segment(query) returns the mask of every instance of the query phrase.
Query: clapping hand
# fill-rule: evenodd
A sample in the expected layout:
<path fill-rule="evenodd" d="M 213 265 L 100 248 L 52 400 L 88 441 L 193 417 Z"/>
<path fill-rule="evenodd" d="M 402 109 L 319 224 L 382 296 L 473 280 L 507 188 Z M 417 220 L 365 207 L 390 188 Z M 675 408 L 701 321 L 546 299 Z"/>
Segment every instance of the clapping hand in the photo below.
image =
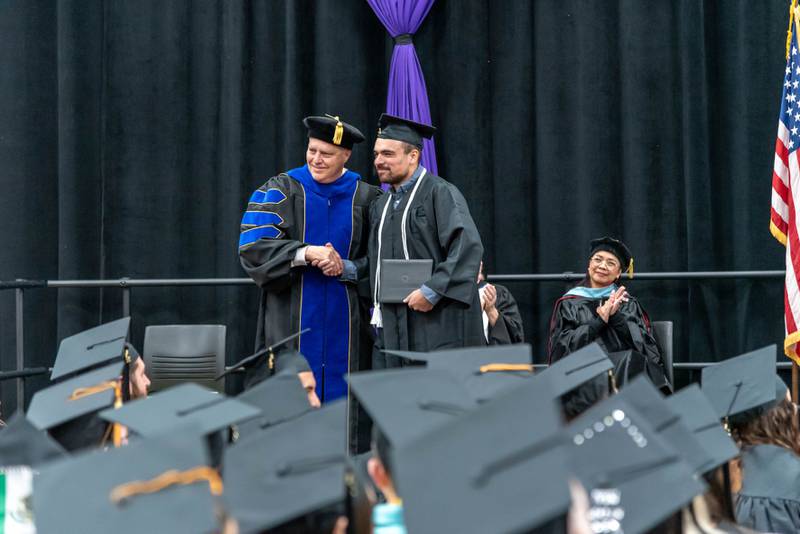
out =
<path fill-rule="evenodd" d="M 327 276 L 341 276 L 344 266 L 342 259 L 331 243 L 327 243 L 323 246 L 309 246 L 306 252 L 306 261 L 311 263 L 311 265 L 319 269 Z"/>
<path fill-rule="evenodd" d="M 496 307 L 497 299 L 497 291 L 495 286 L 491 284 L 486 284 L 483 289 L 481 302 L 483 311 L 487 314 L 490 326 L 494 326 L 499 317 L 499 312 Z"/>
<path fill-rule="evenodd" d="M 620 286 L 616 291 L 612 293 L 608 300 L 602 305 L 597 307 L 596 311 L 606 324 L 610 317 L 614 315 L 619 309 L 621 305 L 629 300 L 629 295 L 624 286 Z"/>

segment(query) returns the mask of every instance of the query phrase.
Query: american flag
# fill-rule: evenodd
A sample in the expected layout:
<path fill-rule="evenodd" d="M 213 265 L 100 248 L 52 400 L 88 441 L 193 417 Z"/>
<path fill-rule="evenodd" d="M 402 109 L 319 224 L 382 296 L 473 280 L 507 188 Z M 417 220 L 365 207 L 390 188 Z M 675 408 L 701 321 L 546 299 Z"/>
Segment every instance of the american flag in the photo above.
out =
<path fill-rule="evenodd" d="M 791 15 L 796 12 L 796 0 L 794 0 L 790 12 L 790 35 L 787 41 L 787 60 L 784 79 L 773 170 L 770 230 L 773 236 L 786 247 L 785 261 L 786 269 L 784 301 L 785 313 L 785 329 L 786 335 L 784 343 L 785 354 L 800 365 L 800 358 L 797 353 L 797 345 L 800 340 L 800 332 L 797 327 L 800 323 L 800 238 L 798 234 L 796 207 L 800 201 L 800 162 L 798 156 L 800 145 L 800 51 L 798 45 L 795 19 L 799 17 Z"/>

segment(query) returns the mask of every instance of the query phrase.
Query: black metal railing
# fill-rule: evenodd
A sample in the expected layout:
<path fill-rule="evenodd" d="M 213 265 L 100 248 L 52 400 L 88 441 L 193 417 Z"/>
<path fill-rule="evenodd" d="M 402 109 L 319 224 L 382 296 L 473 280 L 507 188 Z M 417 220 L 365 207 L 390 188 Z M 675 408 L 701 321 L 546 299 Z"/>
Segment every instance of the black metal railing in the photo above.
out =
<path fill-rule="evenodd" d="M 255 285 L 254 281 L 248 278 L 147 279 L 133 279 L 125 277 L 119 279 L 97 280 L 39 280 L 19 279 L 12 281 L 0 281 L 0 290 L 15 290 L 15 369 L 10 371 L 0 371 L 0 380 L 16 379 L 17 407 L 24 407 L 24 378 L 48 373 L 50 369 L 42 367 L 26 369 L 24 351 L 24 299 L 25 291 L 45 288 L 51 289 L 72 288 L 119 288 L 122 292 L 122 317 L 129 316 L 131 309 L 131 293 L 133 288 L 142 287 L 238 286 Z M 682 280 L 783 279 L 786 271 L 772 270 L 770 271 L 706 271 L 684 272 L 646 272 L 636 273 L 635 280 Z M 506 282 L 569 282 L 581 280 L 586 273 L 565 272 L 564 273 L 530 274 L 497 274 L 488 276 L 489 281 Z M 673 369 L 690 370 L 701 369 L 715 362 L 694 362 L 690 363 L 673 363 Z M 786 369 L 791 368 L 791 362 L 780 362 L 777 368 Z M 543 364 L 534 367 L 547 367 Z"/>

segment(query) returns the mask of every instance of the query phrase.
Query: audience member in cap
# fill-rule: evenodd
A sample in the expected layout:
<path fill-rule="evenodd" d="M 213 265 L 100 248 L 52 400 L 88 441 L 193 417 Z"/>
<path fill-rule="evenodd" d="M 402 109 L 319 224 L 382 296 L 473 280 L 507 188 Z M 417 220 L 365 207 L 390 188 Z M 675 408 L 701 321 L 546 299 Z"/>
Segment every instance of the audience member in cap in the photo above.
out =
<path fill-rule="evenodd" d="M 746 422 L 734 425 L 733 434 L 740 444 L 741 487 L 736 500 L 736 516 L 739 523 L 757 530 L 779 533 L 800 533 L 800 431 L 797 405 L 791 402 L 788 391 L 781 381 L 784 395 L 771 407 Z"/>
<path fill-rule="evenodd" d="M 483 251 L 481 240 L 464 198 L 456 186 L 431 173 L 420 164 L 423 147 L 422 139 L 433 136 L 433 127 L 383 113 L 380 119 L 378 135 L 374 147 L 374 163 L 380 182 L 390 187 L 391 193 L 372 204 L 370 215 L 369 259 L 374 306 L 372 323 L 379 331 L 372 363 L 375 368 L 397 367 L 402 365 L 402 359 L 383 354 L 382 349 L 419 351 L 485 345 L 481 324 L 481 308 L 476 279 Z M 388 269 L 393 269 L 394 275 L 382 276 Z M 404 260 L 418 260 L 415 265 Z M 408 283 L 398 284 L 404 278 Z"/>
<path fill-rule="evenodd" d="M 370 477 L 385 499 L 385 503 L 376 504 L 373 508 L 372 521 L 374 534 L 402 534 L 406 532 L 403 516 L 402 500 L 397 493 L 393 479 L 390 458 L 390 446 L 388 441 L 381 431 L 375 426 L 373 432 L 372 456 L 367 463 L 367 469 Z"/>
<path fill-rule="evenodd" d="M 308 131 L 306 164 L 274 176 L 254 192 L 249 201 L 241 222 L 239 254 L 243 268 L 262 290 L 257 328 L 257 351 L 304 328 L 312 329 L 293 344 L 301 347 L 315 377 L 317 395 L 323 403 L 345 396 L 348 391 L 343 376 L 369 359 L 372 341 L 367 323 L 368 301 L 360 299 L 356 288 L 360 279 L 366 280 L 367 212 L 369 204 L 380 193 L 379 189 L 362 181 L 360 175 L 345 167 L 354 145 L 365 139 L 359 130 L 335 117 L 306 117 L 303 122 Z M 246 388 L 260 369 L 270 364 L 266 356 L 246 369 Z"/>
<path fill-rule="evenodd" d="M 632 277 L 633 267 L 633 258 L 627 246 L 619 240 L 604 237 L 590 242 L 590 256 L 585 278 L 556 302 L 551 321 L 548 352 L 551 363 L 592 342 L 598 342 L 609 354 L 616 366 L 616 382 L 621 386 L 638 373 L 646 373 L 654 384 L 662 390 L 671 391 L 671 386 L 666 377 L 659 348 L 651 332 L 649 318 L 638 301 L 627 292 L 626 287 L 617 284 L 624 270 Z"/>
<path fill-rule="evenodd" d="M 481 261 L 478 277 L 479 294 L 481 305 L 483 321 L 483 332 L 488 344 L 492 345 L 524 343 L 523 323 L 516 300 L 507 288 L 501 285 L 488 283 L 485 278 L 483 265 Z"/>

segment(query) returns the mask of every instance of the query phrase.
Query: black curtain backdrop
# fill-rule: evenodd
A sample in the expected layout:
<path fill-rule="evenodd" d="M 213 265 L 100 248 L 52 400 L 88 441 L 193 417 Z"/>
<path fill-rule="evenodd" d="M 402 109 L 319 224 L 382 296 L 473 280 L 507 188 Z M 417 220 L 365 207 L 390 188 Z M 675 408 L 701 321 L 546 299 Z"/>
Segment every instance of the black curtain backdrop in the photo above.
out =
<path fill-rule="evenodd" d="M 768 234 L 771 170 L 784 59 L 788 1 L 438 0 L 415 39 L 429 91 L 441 174 L 463 190 L 482 235 L 490 273 L 582 271 L 587 263 L 587 240 L 605 233 L 620 236 L 632 247 L 639 271 L 781 269 L 784 249 Z M 249 194 L 269 176 L 304 162 L 305 134 L 299 121 L 307 114 L 336 113 L 368 133 L 368 142 L 355 149 L 350 167 L 374 182 L 370 161 L 377 117 L 384 108 L 391 41 L 366 3 L 360 0 L 189 1 L 5 0 L 0 5 L 0 278 L 68 279 L 243 276 L 236 253 L 239 219 Z M 629 287 L 655 319 L 676 321 L 676 361 L 716 360 L 783 339 L 781 281 L 633 282 Z M 253 347 L 257 304 L 255 287 L 201 288 L 133 290 L 133 342 L 141 347 L 145 325 L 178 323 L 220 323 L 228 326 L 228 361 L 234 361 Z M 61 337 L 121 316 L 121 292 L 116 289 L 27 290 L 25 294 L 26 364 L 50 365 Z M 562 283 L 508 283 L 523 311 L 527 335 L 542 362 L 552 302 L 566 289 Z M 14 368 L 14 293 L 0 291 L 0 369 Z M 1 384 L 4 416 L 15 408 L 13 381 Z M 28 397 L 44 380 L 29 380 Z"/>

